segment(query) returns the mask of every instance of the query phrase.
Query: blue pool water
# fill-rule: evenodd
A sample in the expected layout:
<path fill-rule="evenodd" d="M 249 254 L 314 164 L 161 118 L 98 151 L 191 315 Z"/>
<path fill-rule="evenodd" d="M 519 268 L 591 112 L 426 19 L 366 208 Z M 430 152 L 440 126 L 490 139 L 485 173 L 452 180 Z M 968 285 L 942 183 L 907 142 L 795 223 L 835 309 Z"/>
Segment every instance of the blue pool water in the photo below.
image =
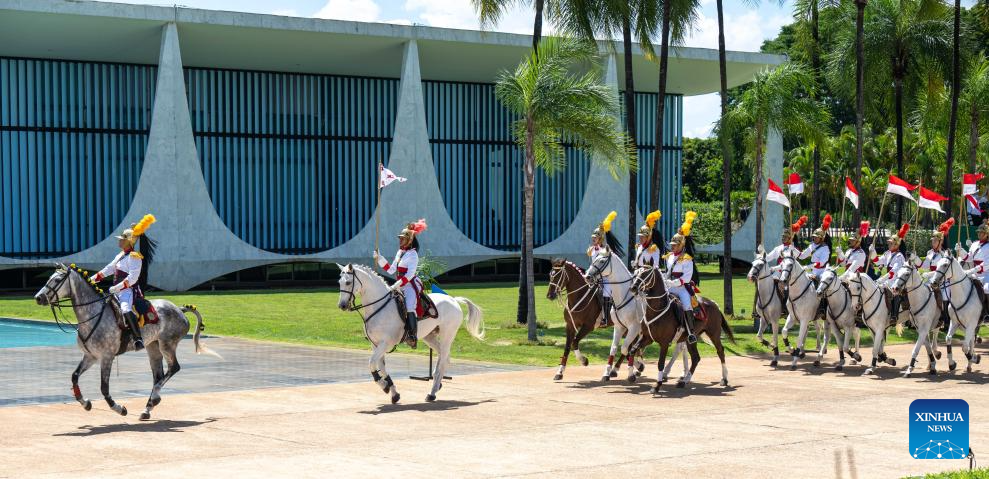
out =
<path fill-rule="evenodd" d="M 70 330 L 63 332 L 54 324 L 43 324 L 39 323 L 15 321 L 0 319 L 0 348 L 10 348 L 44 346 L 59 346 L 74 345 L 76 341 L 76 334 Z"/>

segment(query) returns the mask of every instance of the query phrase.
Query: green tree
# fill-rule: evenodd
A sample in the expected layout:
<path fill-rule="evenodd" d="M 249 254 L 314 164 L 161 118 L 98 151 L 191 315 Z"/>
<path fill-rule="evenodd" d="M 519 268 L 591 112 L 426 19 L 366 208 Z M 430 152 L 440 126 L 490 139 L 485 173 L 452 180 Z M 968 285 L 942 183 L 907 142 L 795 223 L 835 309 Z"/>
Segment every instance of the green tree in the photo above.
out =
<path fill-rule="evenodd" d="M 743 134 L 747 139 L 754 164 L 756 187 L 763 183 L 763 166 L 766 144 L 771 130 L 796 136 L 811 144 L 821 144 L 830 115 L 821 104 L 812 99 L 816 86 L 812 73 L 800 64 L 789 62 L 757 74 L 755 79 L 722 121 L 726 131 Z M 761 194 L 756 195 L 756 243 L 762 244 L 763 199 Z"/>
<path fill-rule="evenodd" d="M 980 54 L 972 61 L 965 79 L 961 100 L 969 114 L 968 121 L 969 130 L 968 145 L 968 172 L 975 172 L 977 167 L 977 158 L 983 127 L 981 120 L 984 115 L 989 114 L 989 104 L 986 100 L 989 96 L 989 59 Z"/>
<path fill-rule="evenodd" d="M 523 171 L 524 222 L 526 226 L 522 249 L 527 262 L 526 294 L 528 311 L 528 336 L 530 341 L 536 341 L 536 328 L 532 262 L 533 238 L 533 208 L 536 167 L 552 173 L 566 166 L 562 141 L 564 137 L 572 139 L 577 147 L 591 154 L 591 158 L 605 162 L 615 177 L 635 167 L 634 157 L 627 147 L 626 139 L 615 116 L 619 109 L 617 100 L 607 87 L 601 84 L 597 68 L 581 75 L 570 72 L 574 66 L 591 62 L 597 58 L 596 46 L 568 38 L 546 38 L 514 71 L 501 73 L 496 88 L 496 96 L 506 108 L 520 116 L 513 128 L 513 135 L 525 154 Z"/>

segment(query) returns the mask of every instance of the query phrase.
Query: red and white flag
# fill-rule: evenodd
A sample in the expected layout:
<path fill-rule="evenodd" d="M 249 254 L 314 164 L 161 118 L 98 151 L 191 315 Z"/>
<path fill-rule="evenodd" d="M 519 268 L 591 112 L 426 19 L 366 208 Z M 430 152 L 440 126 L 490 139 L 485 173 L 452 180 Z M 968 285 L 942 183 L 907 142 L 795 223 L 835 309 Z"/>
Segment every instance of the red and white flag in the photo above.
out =
<path fill-rule="evenodd" d="M 857 210 L 859 207 L 859 194 L 855 187 L 850 178 L 846 176 L 845 185 L 845 196 L 853 205 Z"/>
<path fill-rule="evenodd" d="M 407 181 L 407 178 L 396 176 L 392 171 L 388 169 L 383 167 L 383 165 L 379 165 L 380 172 L 380 176 L 379 187 L 382 188 L 396 181 L 401 182 Z"/>
<path fill-rule="evenodd" d="M 922 208 L 931 209 L 944 213 L 939 203 L 941 201 L 949 199 L 933 191 L 923 187 L 920 187 L 920 196 L 918 205 Z"/>
<path fill-rule="evenodd" d="M 789 194 L 802 194 L 804 191 L 804 184 L 801 178 L 797 172 L 793 172 L 784 180 L 784 184 L 788 186 Z"/>
<path fill-rule="evenodd" d="M 784 193 L 782 189 L 772 180 L 768 178 L 768 187 L 766 199 L 775 202 L 784 206 L 788 208 L 790 207 L 790 203 L 787 197 Z"/>
<path fill-rule="evenodd" d="M 985 175 L 981 173 L 976 173 L 972 174 L 963 174 L 963 184 L 962 195 L 973 195 L 976 193 L 977 189 L 976 183 L 985 177 Z"/>
<path fill-rule="evenodd" d="M 966 194 L 965 197 L 967 208 L 968 213 L 972 215 L 979 216 L 984 212 L 981 209 L 978 201 L 973 194 Z"/>
<path fill-rule="evenodd" d="M 901 196 L 912 201 L 916 201 L 912 196 L 911 191 L 917 189 L 919 185 L 912 185 L 904 180 L 901 179 L 894 175 L 890 174 L 886 192 Z"/>

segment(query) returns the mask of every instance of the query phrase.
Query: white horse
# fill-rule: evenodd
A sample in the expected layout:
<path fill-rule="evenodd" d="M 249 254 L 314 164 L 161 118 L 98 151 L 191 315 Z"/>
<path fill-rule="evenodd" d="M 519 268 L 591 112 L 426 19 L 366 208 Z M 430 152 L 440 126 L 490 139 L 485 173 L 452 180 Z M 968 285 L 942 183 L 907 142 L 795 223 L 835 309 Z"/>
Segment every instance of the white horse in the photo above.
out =
<path fill-rule="evenodd" d="M 366 266 L 350 264 L 345 266 L 337 265 L 342 273 L 339 280 L 340 292 L 338 307 L 345 311 L 357 311 L 363 318 L 365 335 L 373 346 L 369 367 L 374 381 L 390 396 L 393 404 L 399 402 L 400 396 L 385 368 L 384 356 L 403 340 L 405 324 L 390 289 L 383 278 Z M 451 347 L 463 320 L 462 304 L 468 306 L 467 329 L 477 340 L 485 338 L 482 310 L 467 298 L 450 296 L 443 294 L 428 294 L 436 307 L 438 318 L 423 318 L 418 321 L 417 336 L 439 353 L 433 376 L 433 384 L 430 392 L 426 397 L 426 401 L 435 401 L 437 393 L 442 386 L 442 379 L 449 364 Z M 363 304 L 357 305 L 359 299 Z"/>
<path fill-rule="evenodd" d="M 847 276 L 847 286 L 852 297 L 854 312 L 862 314 L 862 319 L 873 335 L 873 355 L 870 367 L 865 370 L 863 374 L 871 374 L 877 366 L 878 361 L 884 362 L 891 366 L 896 366 L 896 361 L 892 358 L 888 358 L 884 351 L 886 329 L 889 321 L 889 310 L 886 304 L 883 292 L 871 277 L 864 273 L 853 273 Z"/>
<path fill-rule="evenodd" d="M 959 326 L 964 328 L 965 336 L 961 346 L 968 361 L 967 371 L 972 372 L 972 364 L 980 363 L 980 355 L 974 353 L 974 345 L 977 333 L 983 314 L 983 310 L 979 295 L 975 288 L 981 287 L 973 279 L 966 275 L 964 269 L 957 259 L 952 257 L 946 257 L 938 261 L 932 283 L 937 288 L 948 288 L 948 299 L 944 304 L 949 310 L 950 323 L 946 333 L 946 343 L 949 365 L 949 370 L 954 371 L 957 365 L 952 356 L 952 346 L 954 333 Z"/>
<path fill-rule="evenodd" d="M 910 363 L 904 372 L 904 377 L 909 377 L 916 363 L 921 346 L 925 346 L 928 354 L 930 375 L 936 375 L 936 355 L 932 347 L 936 340 L 938 332 L 936 325 L 940 316 L 940 312 L 937 306 L 935 293 L 919 274 L 914 261 L 908 261 L 896 271 L 894 278 L 888 285 L 894 296 L 906 292 L 911 320 L 917 330 L 918 338 L 913 349 Z"/>
<path fill-rule="evenodd" d="M 844 369 L 846 354 L 852 357 L 854 361 L 861 361 L 861 356 L 858 351 L 858 347 L 861 336 L 861 332 L 855 323 L 855 315 L 853 309 L 852 298 L 848 289 L 838 280 L 838 276 L 833 267 L 829 266 L 821 275 L 817 289 L 818 297 L 827 301 L 826 319 L 836 338 L 836 343 L 839 347 L 839 363 L 834 367 L 838 372 Z M 850 348 L 850 340 L 853 334 L 856 336 L 856 348 L 854 353 Z"/>
<path fill-rule="evenodd" d="M 771 344 L 763 336 L 767 324 L 771 325 L 773 336 L 773 359 L 769 365 L 773 367 L 777 366 L 779 358 L 778 338 L 779 334 L 779 319 L 785 309 L 784 301 L 777 292 L 777 285 L 772 272 L 766 265 L 766 254 L 763 249 L 756 257 L 747 276 L 748 280 L 755 283 L 756 289 L 755 310 L 760 320 L 757 336 L 762 345 L 767 347 Z"/>
<path fill-rule="evenodd" d="M 621 355 L 628 356 L 629 345 L 636 341 L 642 330 L 641 326 L 644 308 L 640 303 L 639 298 L 631 292 L 632 275 L 621 259 L 615 260 L 616 254 L 608 253 L 599 256 L 588 268 L 586 275 L 596 281 L 610 284 L 614 306 L 612 313 L 614 320 L 613 339 L 609 354 L 609 359 L 601 380 L 607 381 L 611 378 L 613 369 L 617 370 L 613 363 L 615 354 L 620 349 Z M 637 377 L 645 367 L 641 362 L 632 357 L 628 357 L 629 366 L 628 381 L 635 382 Z"/>
<path fill-rule="evenodd" d="M 787 298 L 788 317 L 783 329 L 783 336 L 787 337 L 788 330 L 795 321 L 799 322 L 799 331 L 796 346 L 791 352 L 792 360 L 790 369 L 795 370 L 798 359 L 805 357 L 805 343 L 810 323 L 816 319 L 819 303 L 819 299 L 814 290 L 814 283 L 808 276 L 806 272 L 792 255 L 785 253 L 782 264 L 778 267 L 781 272 L 780 281 L 785 287 Z M 818 329 L 819 334 L 823 328 L 823 339 L 818 334 L 818 357 L 813 365 L 820 366 L 821 360 L 825 352 L 828 340 L 826 327 Z"/>

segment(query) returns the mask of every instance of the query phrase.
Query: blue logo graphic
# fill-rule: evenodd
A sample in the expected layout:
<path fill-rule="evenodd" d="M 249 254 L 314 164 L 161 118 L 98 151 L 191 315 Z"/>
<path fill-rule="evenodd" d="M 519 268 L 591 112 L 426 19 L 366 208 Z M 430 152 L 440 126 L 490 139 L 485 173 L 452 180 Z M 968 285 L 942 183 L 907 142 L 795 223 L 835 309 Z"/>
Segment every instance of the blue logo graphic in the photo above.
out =
<path fill-rule="evenodd" d="M 912 402 L 909 409 L 910 424 L 909 435 L 910 455 L 917 459 L 965 459 L 969 451 L 969 406 L 966 401 L 958 399 L 919 399 Z"/>

